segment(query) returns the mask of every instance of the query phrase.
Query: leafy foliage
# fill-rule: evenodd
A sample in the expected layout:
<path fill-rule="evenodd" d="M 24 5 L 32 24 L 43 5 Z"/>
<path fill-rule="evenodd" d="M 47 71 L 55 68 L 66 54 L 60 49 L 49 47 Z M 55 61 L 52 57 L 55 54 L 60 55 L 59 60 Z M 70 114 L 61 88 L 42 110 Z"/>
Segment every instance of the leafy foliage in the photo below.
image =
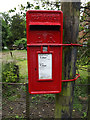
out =
<path fill-rule="evenodd" d="M 25 29 L 26 31 L 25 26 L 25 21 L 23 17 L 18 14 L 14 15 L 15 16 L 10 17 L 8 13 L 3 13 L 2 16 L 2 40 L 3 38 L 2 45 L 3 47 L 6 46 L 10 49 L 12 49 L 12 45 L 14 44 L 15 40 L 18 40 L 26 36 L 26 34 Z"/>
<path fill-rule="evenodd" d="M 26 36 L 24 34 L 25 26 L 25 22 L 23 18 L 18 14 L 17 14 L 13 16 L 12 15 L 11 28 L 12 34 L 13 38 L 11 39 L 15 40 L 13 41 L 18 40 L 22 38 Z"/>
<path fill-rule="evenodd" d="M 12 38 L 12 34 L 10 30 L 10 25 L 11 19 L 8 13 L 2 13 L 2 47 L 7 46 L 8 48 L 12 45 L 10 44 L 13 44 L 13 42 L 11 38 Z"/>
<path fill-rule="evenodd" d="M 2 74 L 2 81 L 5 82 L 13 82 L 13 83 L 18 81 L 19 79 L 19 69 L 17 65 L 13 62 L 9 62 L 11 63 L 7 63 L 3 65 Z"/>
<path fill-rule="evenodd" d="M 41 0 L 37 1 L 35 0 L 32 2 L 27 2 L 26 6 L 22 5 L 24 4 L 19 5 L 19 11 L 20 9 L 19 13 L 22 14 L 22 15 L 25 19 L 27 10 L 34 10 L 32 9 L 37 10 L 42 10 L 40 9 L 45 10 L 60 10 L 61 5 L 60 2 L 61 1 L 56 1 L 52 2 L 54 1 L 45 0 Z M 15 12 L 15 8 L 8 11 L 11 12 L 9 13 Z"/>
<path fill-rule="evenodd" d="M 23 45 L 24 49 L 26 49 L 27 44 L 26 46 L 27 43 L 27 39 L 25 38 L 21 38 L 23 39 L 17 40 L 13 43 L 19 48 L 21 48 L 19 47 Z"/>
<path fill-rule="evenodd" d="M 81 6 L 82 9 L 81 10 L 82 14 L 80 20 L 80 25 L 79 29 L 80 33 L 81 31 L 85 33 L 82 35 L 83 36 L 78 39 L 80 40 L 84 39 L 84 42 L 86 40 L 87 42 L 89 35 L 90 30 L 89 27 L 90 27 L 89 22 L 90 6 L 90 2 L 88 2 L 88 3 L 83 6 L 85 7 Z"/>
<path fill-rule="evenodd" d="M 90 2 L 88 2 L 88 3 L 83 6 L 85 7 L 81 6 L 82 10 L 82 15 L 80 21 L 79 30 L 81 34 L 81 36 L 80 34 L 78 41 L 79 39 L 79 42 L 83 44 L 83 47 L 82 48 L 78 48 L 78 60 L 79 58 L 78 63 L 78 64 L 83 65 L 88 65 L 89 63 L 89 58 L 88 60 L 90 48 L 89 45 L 90 47 L 90 42 L 89 40 L 90 34 L 89 35 L 90 31 L 89 27 L 90 29 L 89 21 L 90 7 Z"/>

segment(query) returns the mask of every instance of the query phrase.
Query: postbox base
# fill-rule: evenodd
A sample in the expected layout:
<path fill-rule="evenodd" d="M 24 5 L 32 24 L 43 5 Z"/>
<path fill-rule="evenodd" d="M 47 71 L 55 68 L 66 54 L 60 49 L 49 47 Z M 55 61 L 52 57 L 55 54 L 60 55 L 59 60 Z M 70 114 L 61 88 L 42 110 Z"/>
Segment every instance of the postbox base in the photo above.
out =
<path fill-rule="evenodd" d="M 62 92 L 60 91 L 36 91 L 38 92 L 33 91 L 35 92 L 30 92 L 30 94 L 54 94 Z"/>

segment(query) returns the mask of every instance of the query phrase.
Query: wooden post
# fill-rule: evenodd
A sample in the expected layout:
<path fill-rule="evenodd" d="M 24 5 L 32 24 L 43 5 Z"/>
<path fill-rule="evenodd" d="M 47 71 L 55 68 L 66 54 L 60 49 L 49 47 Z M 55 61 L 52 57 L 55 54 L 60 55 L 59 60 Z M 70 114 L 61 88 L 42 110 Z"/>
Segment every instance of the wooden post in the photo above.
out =
<path fill-rule="evenodd" d="M 79 16 L 80 3 L 78 2 L 63 2 L 62 4 L 61 2 L 61 6 L 63 13 L 64 30 L 64 38 L 63 43 L 76 43 L 77 41 L 79 29 Z M 55 118 L 71 118 L 72 116 L 72 107 L 74 87 L 74 82 L 66 82 L 68 83 L 63 83 L 62 88 L 62 92 L 60 94 L 56 94 L 55 113 Z M 65 48 L 63 52 L 63 73 L 62 75 L 63 79 L 68 79 L 72 77 L 73 78 L 75 76 L 76 72 L 75 66 L 77 53 L 77 47 L 63 47 Z"/>
<path fill-rule="evenodd" d="M 29 95 L 30 95 L 28 91 L 28 83 L 26 83 L 26 119 L 28 119 L 29 120 L 30 116 L 30 106 Z"/>
<path fill-rule="evenodd" d="M 89 79 L 90 81 L 90 74 L 89 76 L 90 71 L 90 67 L 88 65 L 88 87 L 87 85 L 88 89 L 88 105 L 87 116 L 87 120 L 89 120 L 90 118 L 90 84 L 89 86 L 90 82 Z"/>

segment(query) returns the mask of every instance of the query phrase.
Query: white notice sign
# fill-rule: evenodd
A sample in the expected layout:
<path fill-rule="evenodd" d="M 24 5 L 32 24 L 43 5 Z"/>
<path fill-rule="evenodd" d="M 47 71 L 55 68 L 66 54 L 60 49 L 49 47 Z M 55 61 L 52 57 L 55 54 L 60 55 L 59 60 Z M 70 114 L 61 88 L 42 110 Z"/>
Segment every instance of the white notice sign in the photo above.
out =
<path fill-rule="evenodd" d="M 38 54 L 38 59 L 39 73 L 39 79 L 52 79 L 52 54 Z"/>

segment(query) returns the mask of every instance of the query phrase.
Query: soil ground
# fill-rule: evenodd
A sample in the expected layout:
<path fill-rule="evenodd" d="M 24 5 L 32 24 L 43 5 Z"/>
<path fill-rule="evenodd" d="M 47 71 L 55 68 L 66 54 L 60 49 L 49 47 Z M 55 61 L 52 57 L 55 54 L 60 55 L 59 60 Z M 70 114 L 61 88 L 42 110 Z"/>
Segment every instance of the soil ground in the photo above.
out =
<path fill-rule="evenodd" d="M 55 98 L 53 94 L 53 96 L 47 95 L 30 95 L 29 93 L 29 101 L 30 102 L 26 103 L 26 95 L 25 86 L 21 85 L 22 86 L 18 85 L 8 85 L 8 87 L 4 85 L 3 86 L 3 91 L 2 93 L 3 97 L 2 102 L 3 100 L 2 105 L 2 115 L 4 119 L 7 118 L 26 118 L 27 116 L 26 117 L 27 112 L 29 112 L 29 116 L 31 119 L 38 118 L 54 118 L 55 108 Z M 72 118 L 81 118 L 83 117 L 83 113 L 87 110 L 87 102 L 85 101 L 80 104 L 83 104 L 83 111 L 73 110 L 72 114 L 73 112 Z M 31 109 L 27 111 L 26 109 L 26 105 L 30 107 L 28 108 Z M 8 92 L 11 90 L 12 90 L 12 92 Z"/>

